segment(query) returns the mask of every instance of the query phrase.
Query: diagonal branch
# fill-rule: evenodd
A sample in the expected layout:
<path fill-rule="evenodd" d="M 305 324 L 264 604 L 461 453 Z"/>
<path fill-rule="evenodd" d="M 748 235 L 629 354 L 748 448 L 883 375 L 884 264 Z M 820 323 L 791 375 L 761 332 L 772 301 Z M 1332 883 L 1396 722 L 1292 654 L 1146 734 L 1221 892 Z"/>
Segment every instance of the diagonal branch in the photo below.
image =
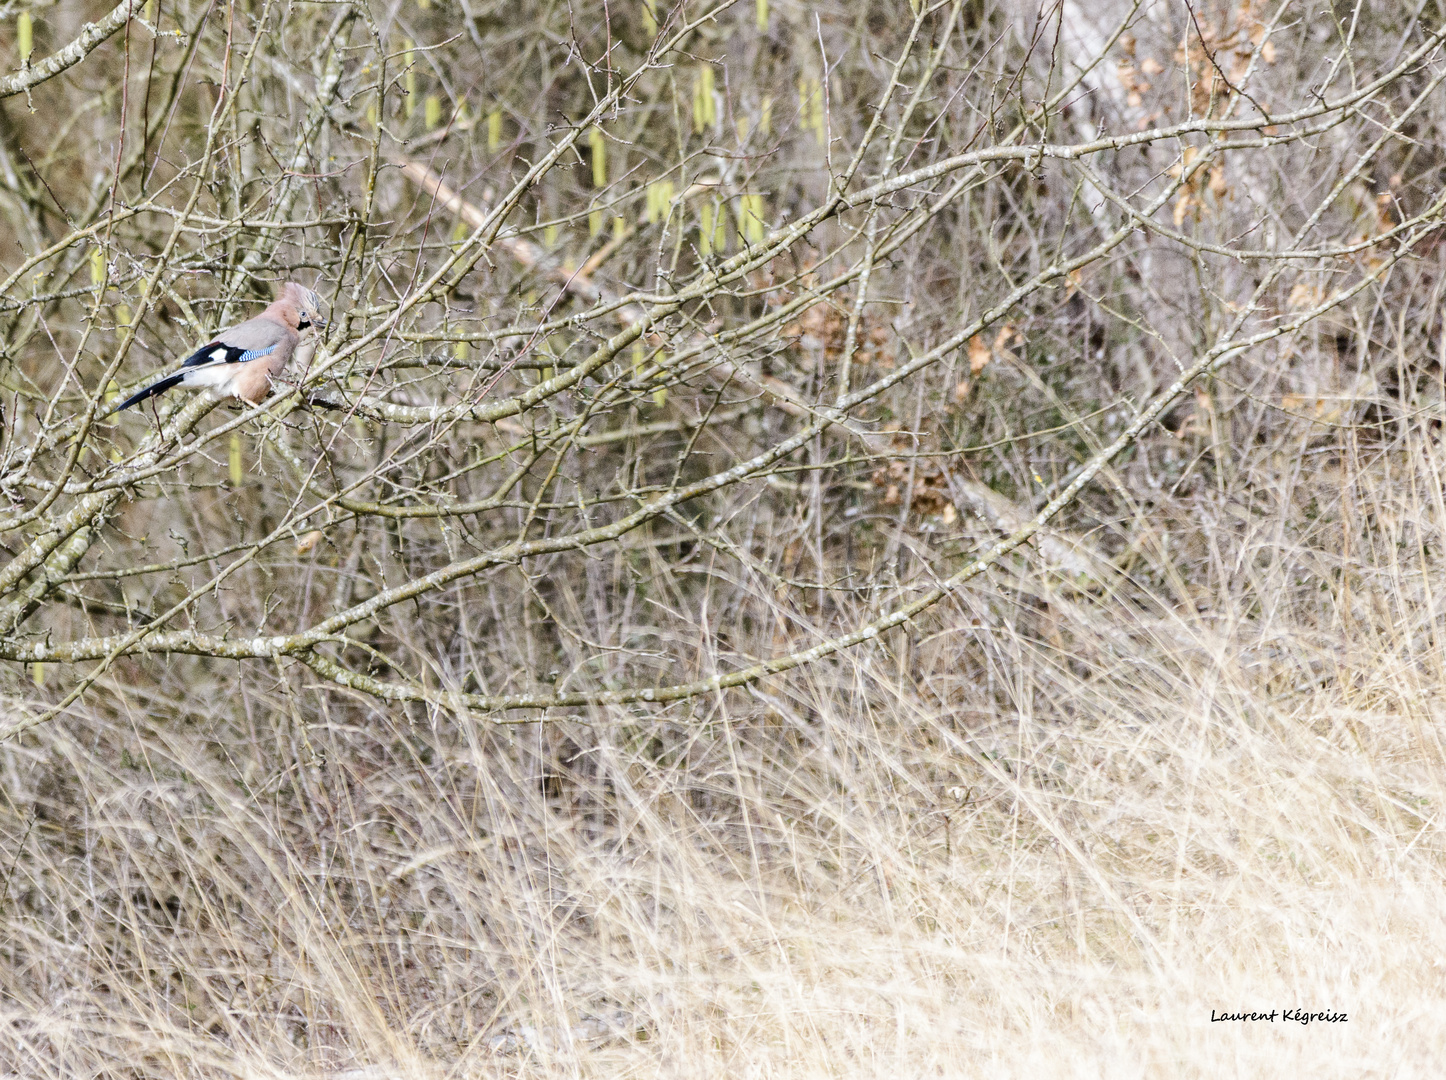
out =
<path fill-rule="evenodd" d="M 141 0 L 123 0 L 99 22 L 85 24 L 80 34 L 67 45 L 38 63 L 28 66 L 18 73 L 0 80 L 0 99 L 26 92 L 75 65 L 128 22 Z"/>

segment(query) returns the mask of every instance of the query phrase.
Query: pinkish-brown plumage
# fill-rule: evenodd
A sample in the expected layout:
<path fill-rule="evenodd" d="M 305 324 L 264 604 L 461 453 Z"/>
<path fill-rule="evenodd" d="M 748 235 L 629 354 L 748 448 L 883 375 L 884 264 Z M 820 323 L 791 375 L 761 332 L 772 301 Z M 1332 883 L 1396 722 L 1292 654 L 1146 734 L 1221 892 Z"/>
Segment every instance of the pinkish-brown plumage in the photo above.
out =
<path fill-rule="evenodd" d="M 294 282 L 284 283 L 276 299 L 257 316 L 220 333 L 184 361 L 180 370 L 138 391 L 119 406 L 117 412 L 177 385 L 212 388 L 220 397 L 237 397 L 253 404 L 261 402 L 270 393 L 272 382 L 287 366 L 308 328 L 326 325 L 321 315 L 321 302 L 316 293 Z"/>

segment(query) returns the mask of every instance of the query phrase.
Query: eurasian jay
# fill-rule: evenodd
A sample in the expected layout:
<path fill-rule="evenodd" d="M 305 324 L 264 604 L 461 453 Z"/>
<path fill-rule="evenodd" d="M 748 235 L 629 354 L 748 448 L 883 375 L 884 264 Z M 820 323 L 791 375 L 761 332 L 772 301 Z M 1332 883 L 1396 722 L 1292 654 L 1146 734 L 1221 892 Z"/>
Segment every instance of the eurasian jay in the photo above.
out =
<path fill-rule="evenodd" d="M 313 326 L 326 326 L 321 313 L 321 301 L 315 292 L 291 281 L 281 287 L 278 297 L 261 314 L 217 334 L 215 338 L 184 360 L 180 370 L 155 382 L 129 397 L 114 410 L 121 411 L 178 385 L 214 389 L 219 397 L 236 397 L 256 405 L 269 394 L 272 380 L 283 371 L 301 340 L 302 332 Z"/>

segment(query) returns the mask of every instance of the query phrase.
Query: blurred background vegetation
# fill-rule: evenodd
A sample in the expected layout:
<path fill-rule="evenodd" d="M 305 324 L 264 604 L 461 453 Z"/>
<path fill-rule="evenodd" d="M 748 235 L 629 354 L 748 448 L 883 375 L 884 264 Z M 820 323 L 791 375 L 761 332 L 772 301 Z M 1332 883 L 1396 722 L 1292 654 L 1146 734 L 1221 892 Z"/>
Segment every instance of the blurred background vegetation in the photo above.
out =
<path fill-rule="evenodd" d="M 1426 1070 L 1443 1036 L 1442 678 L 1443 157 L 1446 12 L 1436 0 L 807 3 L 126 0 L 118 7 L 62 0 L 0 6 L 0 419 L 0 1069 L 17 1076 L 947 1075 L 1399 1075 Z M 174 393 L 118 415 L 113 402 L 263 303 L 288 279 L 324 295 L 331 325 L 260 407 Z M 1345 1011 L 1350 1021 L 1285 1032 L 1208 1023 L 1212 1007 Z"/>

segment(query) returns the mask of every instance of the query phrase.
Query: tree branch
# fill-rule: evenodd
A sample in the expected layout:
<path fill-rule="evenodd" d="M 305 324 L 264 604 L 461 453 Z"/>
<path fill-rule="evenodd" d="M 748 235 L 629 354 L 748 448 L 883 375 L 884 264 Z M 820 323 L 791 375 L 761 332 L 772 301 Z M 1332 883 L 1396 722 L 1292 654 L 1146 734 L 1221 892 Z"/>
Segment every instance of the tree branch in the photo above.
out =
<path fill-rule="evenodd" d="M 116 32 L 132 17 L 141 0 L 125 0 L 98 22 L 85 24 L 80 34 L 67 45 L 38 63 L 28 66 L 18 73 L 0 80 L 0 99 L 26 92 L 75 65 Z"/>

